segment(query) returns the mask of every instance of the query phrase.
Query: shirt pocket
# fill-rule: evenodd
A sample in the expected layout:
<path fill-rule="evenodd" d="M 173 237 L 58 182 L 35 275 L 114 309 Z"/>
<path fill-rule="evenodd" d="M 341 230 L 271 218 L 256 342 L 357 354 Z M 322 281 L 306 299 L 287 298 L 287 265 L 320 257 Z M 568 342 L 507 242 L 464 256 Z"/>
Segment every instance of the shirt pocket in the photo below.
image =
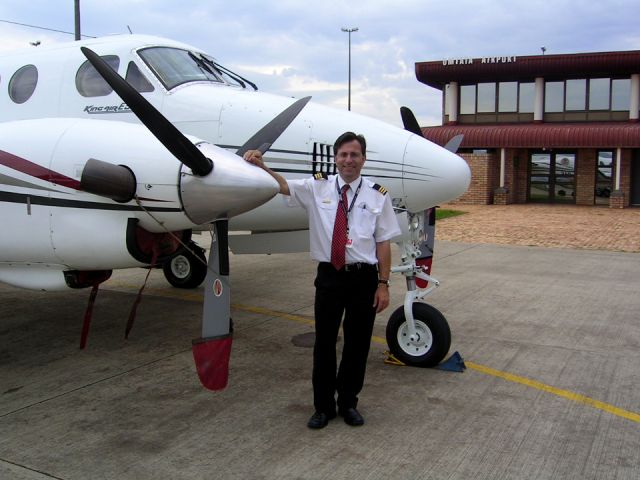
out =
<path fill-rule="evenodd" d="M 327 226 L 332 225 L 335 219 L 337 202 L 332 199 L 315 199 L 315 208 L 322 222 L 322 224 Z"/>
<path fill-rule="evenodd" d="M 373 238 L 378 219 L 381 214 L 381 210 L 376 208 L 372 208 L 366 205 L 361 205 L 356 207 L 357 209 L 357 215 L 355 219 L 356 228 L 355 235 L 362 238 Z"/>

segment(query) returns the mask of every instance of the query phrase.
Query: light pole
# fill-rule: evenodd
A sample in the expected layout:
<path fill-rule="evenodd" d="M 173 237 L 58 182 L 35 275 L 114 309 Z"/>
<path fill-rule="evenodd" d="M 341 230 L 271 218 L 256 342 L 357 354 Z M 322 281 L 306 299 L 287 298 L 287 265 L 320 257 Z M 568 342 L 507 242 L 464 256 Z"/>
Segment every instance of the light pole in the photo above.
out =
<path fill-rule="evenodd" d="M 341 30 L 348 33 L 348 46 L 349 44 L 348 51 L 348 110 L 351 110 L 351 32 L 357 32 L 359 28 L 355 27 L 351 28 L 343 27 Z"/>
<path fill-rule="evenodd" d="M 75 39 L 76 41 L 81 40 L 81 35 L 80 12 L 80 0 L 74 0 L 74 8 L 75 30 Z"/>

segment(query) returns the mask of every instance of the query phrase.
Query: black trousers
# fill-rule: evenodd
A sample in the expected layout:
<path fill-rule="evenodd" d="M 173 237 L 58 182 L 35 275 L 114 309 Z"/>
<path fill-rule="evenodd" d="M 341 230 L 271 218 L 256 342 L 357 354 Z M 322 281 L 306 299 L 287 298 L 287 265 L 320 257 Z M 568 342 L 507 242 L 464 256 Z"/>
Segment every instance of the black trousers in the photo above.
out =
<path fill-rule="evenodd" d="M 338 271 L 329 263 L 319 263 L 315 283 L 316 290 L 315 301 L 315 338 L 312 379 L 314 394 L 314 405 L 317 412 L 334 412 L 336 407 L 335 393 L 338 393 L 337 406 L 342 409 L 356 407 L 359 394 L 363 386 L 374 321 L 376 313 L 373 304 L 377 287 L 377 269 L 375 265 L 365 265 L 359 269 L 348 271 L 344 269 Z M 344 314 L 343 324 L 344 344 L 339 368 L 337 370 L 336 346 L 339 329 Z"/>

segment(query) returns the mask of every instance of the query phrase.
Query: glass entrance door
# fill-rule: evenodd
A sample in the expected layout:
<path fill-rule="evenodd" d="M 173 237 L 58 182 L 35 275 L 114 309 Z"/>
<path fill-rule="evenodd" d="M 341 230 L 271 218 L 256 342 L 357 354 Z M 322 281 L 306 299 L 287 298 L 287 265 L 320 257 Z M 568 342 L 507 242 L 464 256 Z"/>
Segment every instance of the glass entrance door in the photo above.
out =
<path fill-rule="evenodd" d="M 529 200 L 532 202 L 555 203 L 575 203 L 575 154 L 571 153 L 533 153 L 530 158 L 530 177 Z"/>
<path fill-rule="evenodd" d="M 599 151 L 597 156 L 596 177 L 595 200 L 595 204 L 600 205 L 608 205 L 611 192 L 613 189 L 612 179 L 613 165 L 613 151 Z"/>

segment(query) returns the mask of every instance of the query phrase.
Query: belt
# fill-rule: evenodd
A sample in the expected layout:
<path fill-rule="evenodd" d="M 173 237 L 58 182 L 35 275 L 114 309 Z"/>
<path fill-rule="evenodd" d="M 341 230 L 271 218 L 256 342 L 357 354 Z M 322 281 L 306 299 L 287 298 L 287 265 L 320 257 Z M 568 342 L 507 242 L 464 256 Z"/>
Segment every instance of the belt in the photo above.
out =
<path fill-rule="evenodd" d="M 377 270 L 377 269 L 376 265 L 366 263 L 362 262 L 358 262 L 354 263 L 346 264 L 343 266 L 344 270 L 348 272 L 362 270 Z"/>
<path fill-rule="evenodd" d="M 363 262 L 357 262 L 355 263 L 345 264 L 341 271 L 351 272 L 358 271 L 363 271 L 370 270 L 377 271 L 377 265 Z M 331 265 L 333 269 L 333 265 L 329 262 L 319 262 L 328 266 Z"/>

